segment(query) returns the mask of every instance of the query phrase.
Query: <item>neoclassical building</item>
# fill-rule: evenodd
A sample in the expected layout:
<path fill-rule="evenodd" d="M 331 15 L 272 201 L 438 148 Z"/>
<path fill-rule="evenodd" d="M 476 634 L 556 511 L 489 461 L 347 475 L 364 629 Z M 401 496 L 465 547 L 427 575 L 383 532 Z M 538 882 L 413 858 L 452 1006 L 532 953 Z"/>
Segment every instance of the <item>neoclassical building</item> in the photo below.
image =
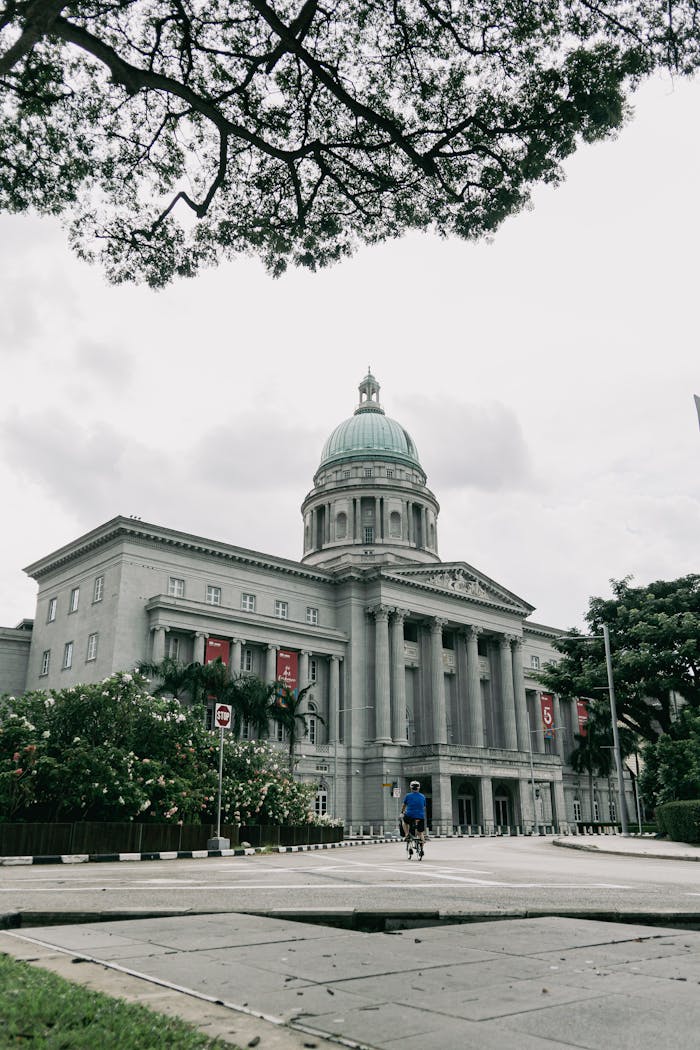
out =
<path fill-rule="evenodd" d="M 438 551 L 438 502 L 428 486 L 413 438 L 381 406 L 379 384 L 370 373 L 361 381 L 356 412 L 336 427 L 326 441 L 310 492 L 303 499 L 303 555 L 293 561 L 119 516 L 26 567 L 39 589 L 25 687 L 56 689 L 169 656 L 185 661 L 223 658 L 233 674 L 255 673 L 270 681 L 282 676 L 302 688 L 311 682 L 309 734 L 300 747 L 297 775 L 318 785 L 317 807 L 344 818 L 348 825 L 395 826 L 400 801 L 410 779 L 419 779 L 429 800 L 431 825 L 443 833 L 466 826 L 531 828 L 535 823 L 560 827 L 589 815 L 585 789 L 565 763 L 579 728 L 576 705 L 548 694 L 538 675 L 542 666 L 556 655 L 551 644 L 560 631 L 530 621 L 534 607 L 466 562 L 441 562 Z M 598 781 L 595 802 L 599 820 L 615 819 L 615 793 L 607 783 Z"/>

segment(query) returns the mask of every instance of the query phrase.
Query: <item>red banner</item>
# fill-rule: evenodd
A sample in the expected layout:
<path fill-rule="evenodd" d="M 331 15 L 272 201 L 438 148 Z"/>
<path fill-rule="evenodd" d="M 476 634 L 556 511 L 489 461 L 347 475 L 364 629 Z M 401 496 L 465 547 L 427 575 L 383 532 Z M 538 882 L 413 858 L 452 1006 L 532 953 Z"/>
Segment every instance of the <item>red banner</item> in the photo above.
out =
<path fill-rule="evenodd" d="M 298 653 L 279 649 L 277 656 L 277 661 L 276 678 L 283 683 L 286 688 L 292 691 L 297 690 L 298 680 Z"/>
<path fill-rule="evenodd" d="M 553 735 L 554 723 L 554 698 L 552 693 L 541 693 L 540 697 L 542 722 L 545 739 L 551 739 Z"/>
<path fill-rule="evenodd" d="M 588 707 L 588 701 L 584 699 L 576 699 L 576 705 L 578 724 L 578 734 L 583 737 L 587 736 Z"/>
<path fill-rule="evenodd" d="M 208 638 L 205 644 L 205 655 L 204 660 L 205 664 L 212 662 L 220 658 L 224 664 L 228 666 L 230 654 L 230 641 L 222 639 Z"/>

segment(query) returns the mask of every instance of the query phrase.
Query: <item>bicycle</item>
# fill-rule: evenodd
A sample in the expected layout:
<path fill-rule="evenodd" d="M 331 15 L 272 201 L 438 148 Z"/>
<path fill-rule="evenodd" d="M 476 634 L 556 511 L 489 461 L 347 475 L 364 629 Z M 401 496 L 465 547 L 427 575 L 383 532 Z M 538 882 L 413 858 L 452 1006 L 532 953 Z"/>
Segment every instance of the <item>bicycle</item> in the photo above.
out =
<path fill-rule="evenodd" d="M 408 861 L 412 860 L 415 853 L 419 861 L 422 861 L 424 854 L 424 842 L 410 829 L 404 838 Z"/>

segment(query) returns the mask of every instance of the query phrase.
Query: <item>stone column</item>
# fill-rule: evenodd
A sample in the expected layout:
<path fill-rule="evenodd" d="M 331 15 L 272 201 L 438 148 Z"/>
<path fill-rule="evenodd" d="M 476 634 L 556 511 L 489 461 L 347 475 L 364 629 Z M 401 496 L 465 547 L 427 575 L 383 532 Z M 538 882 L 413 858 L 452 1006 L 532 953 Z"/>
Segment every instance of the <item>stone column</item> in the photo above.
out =
<path fill-rule="evenodd" d="M 391 743 L 390 677 L 389 636 L 388 620 L 390 611 L 388 607 L 379 605 L 370 610 L 374 616 L 375 622 L 375 743 Z"/>
<path fill-rule="evenodd" d="M 339 716 L 339 665 L 340 661 L 339 657 L 331 655 L 329 659 L 329 693 L 328 716 L 328 741 L 335 744 L 338 740 Z"/>
<path fill-rule="evenodd" d="M 499 640 L 501 695 L 504 732 L 504 748 L 517 751 L 518 746 L 511 650 L 512 635 L 502 635 Z"/>
<path fill-rule="evenodd" d="M 544 726 L 543 728 L 541 705 L 541 696 L 540 692 L 535 692 L 535 723 L 533 727 L 533 742 L 534 740 L 533 749 L 541 754 L 545 753 Z"/>
<path fill-rule="evenodd" d="M 357 498 L 353 498 L 353 523 L 354 541 L 359 543 L 361 536 L 361 501 Z"/>
<path fill-rule="evenodd" d="M 276 656 L 279 646 L 272 644 L 268 644 L 266 654 L 265 682 L 271 683 L 276 680 Z"/>
<path fill-rule="evenodd" d="M 553 793 L 554 807 L 553 820 L 559 833 L 563 832 L 565 824 L 568 831 L 568 820 L 566 808 L 566 802 L 563 783 L 560 775 L 553 783 Z"/>
<path fill-rule="evenodd" d="M 205 641 L 208 636 L 206 633 L 200 632 L 195 633 L 194 652 L 193 656 L 194 662 L 202 664 L 204 663 L 205 648 Z"/>
<path fill-rule="evenodd" d="M 432 827 L 433 835 L 437 830 L 442 835 L 451 835 L 453 828 L 453 817 L 451 783 L 450 775 L 439 774 L 432 776 Z"/>
<path fill-rule="evenodd" d="M 467 655 L 467 697 L 468 719 L 468 739 L 471 746 L 485 747 L 483 708 L 480 679 L 480 670 L 478 648 L 478 636 L 481 632 L 477 626 L 468 626 L 466 633 Z"/>
<path fill-rule="evenodd" d="M 407 529 L 407 539 L 410 546 L 413 542 L 413 530 L 412 509 L 412 505 L 410 501 L 406 501 Z"/>
<path fill-rule="evenodd" d="M 522 648 L 522 637 L 516 637 L 513 642 L 512 649 L 512 671 L 514 687 L 514 699 L 518 742 L 520 750 L 527 753 L 529 749 L 529 724 L 525 689 Z"/>
<path fill-rule="evenodd" d="M 427 549 L 428 543 L 427 513 L 427 508 L 423 505 L 421 508 L 421 531 L 422 547 Z"/>
<path fill-rule="evenodd" d="M 374 524 L 374 534 L 375 542 L 379 542 L 381 538 L 381 504 L 380 497 L 376 496 L 374 501 L 375 505 Z"/>
<path fill-rule="evenodd" d="M 242 647 L 245 643 L 245 640 L 235 637 L 232 639 L 231 660 L 230 672 L 232 676 L 238 676 L 241 672 Z"/>
<path fill-rule="evenodd" d="M 440 618 L 434 618 L 430 625 L 431 639 L 431 704 L 433 715 L 433 743 L 447 743 L 446 701 L 445 696 L 444 674 L 442 654 L 442 630 L 447 621 Z"/>
<path fill-rule="evenodd" d="M 392 735 L 394 743 L 408 745 L 406 719 L 406 703 L 404 641 L 403 624 L 408 611 L 398 608 L 393 610 L 391 629 L 391 719 Z"/>
<path fill-rule="evenodd" d="M 561 758 L 562 763 L 565 763 L 566 747 L 566 734 L 562 716 L 560 699 L 558 694 L 554 694 L 553 703 L 555 732 L 554 730 L 555 753 Z"/>
<path fill-rule="evenodd" d="M 492 781 L 490 777 L 482 777 L 479 783 L 480 801 L 480 806 L 481 810 L 479 822 L 487 834 L 494 826 L 494 811 Z"/>
<path fill-rule="evenodd" d="M 325 542 L 328 543 L 330 542 L 331 534 L 331 503 L 329 502 L 324 506 L 326 507 L 325 514 Z"/>
<path fill-rule="evenodd" d="M 162 625 L 157 625 L 152 628 L 152 643 L 151 650 L 153 663 L 158 664 L 162 663 L 165 657 L 165 636 L 168 629 Z"/>
<path fill-rule="evenodd" d="M 311 654 L 309 651 L 301 651 L 299 655 L 298 674 L 298 688 L 301 689 L 309 684 L 309 658 Z"/>

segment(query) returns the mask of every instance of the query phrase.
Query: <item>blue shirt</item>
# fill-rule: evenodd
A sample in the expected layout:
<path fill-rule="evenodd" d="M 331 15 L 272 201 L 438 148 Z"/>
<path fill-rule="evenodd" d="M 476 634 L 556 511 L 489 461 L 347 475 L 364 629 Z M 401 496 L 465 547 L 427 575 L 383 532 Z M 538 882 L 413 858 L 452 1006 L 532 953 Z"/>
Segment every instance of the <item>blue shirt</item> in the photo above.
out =
<path fill-rule="evenodd" d="M 403 803 L 405 810 L 405 815 L 409 817 L 425 819 L 426 799 L 424 795 L 417 791 L 411 791 L 404 798 Z"/>

